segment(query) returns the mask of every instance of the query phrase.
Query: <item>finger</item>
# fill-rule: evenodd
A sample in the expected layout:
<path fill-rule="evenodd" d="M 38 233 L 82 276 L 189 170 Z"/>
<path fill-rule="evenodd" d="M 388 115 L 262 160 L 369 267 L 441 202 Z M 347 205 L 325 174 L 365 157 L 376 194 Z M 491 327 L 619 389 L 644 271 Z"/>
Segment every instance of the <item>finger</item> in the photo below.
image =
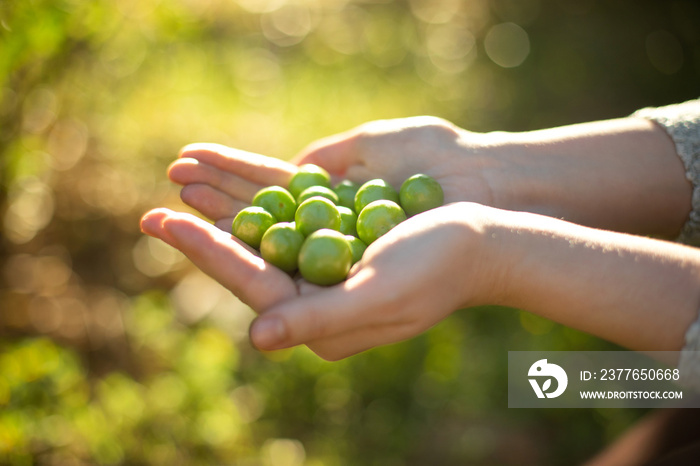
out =
<path fill-rule="evenodd" d="M 266 186 L 272 185 L 287 186 L 292 175 L 297 172 L 297 167 L 293 164 L 279 159 L 232 148 L 218 144 L 206 143 L 196 143 L 184 147 L 180 153 L 179 158 L 192 158 L 248 180 L 254 183 Z"/>
<path fill-rule="evenodd" d="M 351 279 L 338 285 L 322 289 L 318 292 L 292 299 L 272 308 L 252 324 L 250 331 L 251 340 L 256 347 L 265 350 L 272 350 L 290 347 L 332 337 L 358 328 L 388 323 L 386 314 L 368 311 L 368 301 L 373 309 L 381 309 L 383 304 L 381 295 L 377 295 L 371 280 L 372 272 L 361 271 Z M 369 297 L 376 297 L 375 302 L 369 301 Z"/>
<path fill-rule="evenodd" d="M 164 219 L 168 216 L 170 209 L 158 208 L 150 211 L 143 215 L 140 221 L 140 227 L 142 232 L 156 238 L 160 239 L 174 247 L 176 247 L 174 238 L 163 228 Z"/>
<path fill-rule="evenodd" d="M 216 227 L 226 232 L 231 232 L 232 228 L 232 223 L 234 219 L 234 217 L 226 217 L 215 221 L 214 224 Z"/>
<path fill-rule="evenodd" d="M 261 312 L 278 303 L 297 295 L 296 287 L 287 274 L 268 264 L 229 234 L 192 215 L 161 210 L 160 229 L 173 240 L 173 245 L 185 254 L 197 267 L 223 285 L 256 311 Z"/>
<path fill-rule="evenodd" d="M 298 165 L 309 163 L 318 165 L 324 168 L 331 174 L 337 176 L 345 176 L 348 168 L 359 162 L 358 161 L 356 147 L 356 135 L 351 131 L 327 137 L 310 144 L 297 155 L 291 161 Z"/>
<path fill-rule="evenodd" d="M 255 193 L 263 187 L 263 185 L 257 184 L 208 164 L 192 158 L 181 158 L 173 162 L 168 169 L 168 177 L 175 183 L 185 186 L 193 184 L 206 184 L 211 186 L 234 198 L 250 203 Z"/>
<path fill-rule="evenodd" d="M 272 310 L 254 321 L 251 327 L 251 340 L 256 347 L 265 350 L 273 350 L 285 348 L 297 344 L 305 344 L 315 353 L 322 358 L 329 361 L 336 361 L 373 348 L 406 340 L 425 330 L 413 321 L 393 321 L 387 324 L 370 325 L 358 316 L 357 322 L 364 322 L 363 324 L 346 331 L 309 341 L 301 341 L 273 346 L 261 346 L 261 336 L 263 332 L 275 335 L 287 335 L 288 331 L 287 321 L 275 318 L 276 310 Z M 329 308 L 322 311 L 331 314 L 335 318 L 334 310 Z"/>
<path fill-rule="evenodd" d="M 205 216 L 211 219 L 218 219 L 232 217 L 239 211 L 250 204 L 236 199 L 206 184 L 190 184 L 182 188 L 180 195 L 183 202 L 199 211 Z"/>

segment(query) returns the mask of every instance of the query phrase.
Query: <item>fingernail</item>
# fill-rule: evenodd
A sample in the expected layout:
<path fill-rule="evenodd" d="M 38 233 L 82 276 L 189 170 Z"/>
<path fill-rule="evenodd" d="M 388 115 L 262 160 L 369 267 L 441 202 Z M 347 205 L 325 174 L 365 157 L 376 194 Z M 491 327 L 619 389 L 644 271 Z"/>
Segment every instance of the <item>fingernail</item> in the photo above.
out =
<path fill-rule="evenodd" d="M 262 316 L 257 319 L 251 331 L 251 338 L 255 346 L 262 349 L 274 349 L 278 344 L 282 344 L 286 337 L 286 330 L 282 320 L 274 316 Z"/>
<path fill-rule="evenodd" d="M 155 229 L 155 224 L 163 220 L 158 218 L 159 210 L 154 209 L 145 213 L 140 220 L 140 228 L 143 233 L 148 234 L 153 236 L 153 233 Z"/>

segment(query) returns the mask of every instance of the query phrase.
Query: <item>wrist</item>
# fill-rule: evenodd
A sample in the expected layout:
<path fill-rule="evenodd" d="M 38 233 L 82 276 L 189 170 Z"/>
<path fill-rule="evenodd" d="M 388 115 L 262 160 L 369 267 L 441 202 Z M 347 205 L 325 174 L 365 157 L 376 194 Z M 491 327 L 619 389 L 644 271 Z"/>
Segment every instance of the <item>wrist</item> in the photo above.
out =
<path fill-rule="evenodd" d="M 532 141 L 528 141 L 524 133 L 519 133 L 499 131 L 486 133 L 476 133 L 460 130 L 460 139 L 461 157 L 457 158 L 454 172 L 464 174 L 467 178 L 464 182 L 466 188 L 459 200 L 472 201 L 505 210 L 524 211 L 548 214 L 551 209 L 551 198 L 555 197 L 552 177 L 547 174 L 548 166 L 537 147 Z M 475 185 L 479 189 L 475 192 L 467 187 Z"/>
<path fill-rule="evenodd" d="M 510 212 L 471 202 L 459 202 L 446 206 L 449 210 L 445 218 L 453 219 L 459 226 L 458 235 L 454 241 L 456 254 L 449 262 L 455 265 L 455 270 L 450 271 L 449 275 L 460 278 L 460 283 L 453 288 L 460 291 L 462 301 L 457 304 L 459 308 L 487 305 L 508 305 L 511 284 L 512 254 L 517 254 L 519 239 L 511 237 L 506 217 Z"/>
<path fill-rule="evenodd" d="M 484 134 L 482 140 L 484 156 L 490 161 L 485 168 L 484 175 L 492 193 L 492 206 L 501 209 L 536 213 L 552 216 L 561 216 L 562 212 L 558 202 L 564 193 L 563 178 L 555 173 L 556 165 L 543 148 L 543 142 L 536 133 L 496 131 Z"/>

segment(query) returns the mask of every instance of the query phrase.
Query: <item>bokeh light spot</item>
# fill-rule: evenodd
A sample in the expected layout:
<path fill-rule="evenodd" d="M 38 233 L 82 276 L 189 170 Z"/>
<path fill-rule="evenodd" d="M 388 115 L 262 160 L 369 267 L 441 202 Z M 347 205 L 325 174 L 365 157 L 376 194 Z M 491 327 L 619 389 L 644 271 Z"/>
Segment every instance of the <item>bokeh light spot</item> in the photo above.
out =
<path fill-rule="evenodd" d="M 64 171 L 73 167 L 84 155 L 87 147 L 88 139 L 88 130 L 85 124 L 79 120 L 75 119 L 60 120 L 53 126 L 47 141 L 47 150 L 52 158 L 52 164 L 54 168 L 60 171 Z"/>
<path fill-rule="evenodd" d="M 265 405 L 263 395 L 260 390 L 251 385 L 243 385 L 235 388 L 231 393 L 231 398 L 237 410 L 242 422 L 249 423 L 256 421 L 263 413 Z"/>
<path fill-rule="evenodd" d="M 162 275 L 172 270 L 178 265 L 184 261 L 184 255 L 176 249 L 161 241 L 149 236 L 141 236 L 132 249 L 132 256 L 134 264 L 138 270 L 148 276 L 153 277 Z"/>
<path fill-rule="evenodd" d="M 436 24 L 449 22 L 459 10 L 460 4 L 459 0 L 411 0 L 410 3 L 412 13 L 417 18 L 427 23 L 431 23 Z"/>
<path fill-rule="evenodd" d="M 33 239 L 35 235 L 49 223 L 54 213 L 54 196 L 52 190 L 43 182 L 35 178 L 28 178 L 15 185 L 9 192 L 9 206 L 5 214 L 4 223 L 6 235 L 9 240 L 17 244 L 23 244 Z"/>
<path fill-rule="evenodd" d="M 491 60 L 498 65 L 504 68 L 513 68 L 521 65 L 529 55 L 530 51 L 530 43 L 528 35 L 526 31 L 515 23 L 502 23 L 492 27 L 488 32 L 484 40 L 484 46 L 486 53 Z"/>
<path fill-rule="evenodd" d="M 426 41 L 426 46 L 431 62 L 441 71 L 452 74 L 461 72 L 470 64 L 471 64 L 476 56 L 476 50 L 475 46 L 476 40 L 473 34 L 466 28 L 453 23 L 436 25 L 428 29 Z"/>
<path fill-rule="evenodd" d="M 270 12 L 280 8 L 286 3 L 286 0 L 237 0 L 237 3 L 244 9 L 252 13 L 261 13 Z"/>
<path fill-rule="evenodd" d="M 265 466 L 299 466 L 303 465 L 306 457 L 304 446 L 297 440 L 291 439 L 277 438 L 268 440 L 263 444 L 262 451 Z"/>
<path fill-rule="evenodd" d="M 365 12 L 359 8 L 350 6 L 334 14 L 329 14 L 323 17 L 319 25 L 317 32 L 325 44 L 333 50 L 342 54 L 351 55 L 359 52 L 361 44 L 361 35 L 368 17 Z"/>
<path fill-rule="evenodd" d="M 280 8 L 266 14 L 261 17 L 261 24 L 263 33 L 267 39 L 276 44 L 282 46 L 290 46 L 301 42 L 312 29 L 312 19 L 310 9 L 302 5 L 285 5 Z"/>
<path fill-rule="evenodd" d="M 684 54 L 681 44 L 675 36 L 666 30 L 658 30 L 648 35 L 645 42 L 647 56 L 651 64 L 660 72 L 664 74 L 671 75 L 676 73 L 682 68 L 684 61 Z"/>
<path fill-rule="evenodd" d="M 27 97 L 24 103 L 22 125 L 25 130 L 30 133 L 39 133 L 46 129 L 55 119 L 58 109 L 58 100 L 54 92 L 50 89 L 42 87 L 31 92 Z"/>

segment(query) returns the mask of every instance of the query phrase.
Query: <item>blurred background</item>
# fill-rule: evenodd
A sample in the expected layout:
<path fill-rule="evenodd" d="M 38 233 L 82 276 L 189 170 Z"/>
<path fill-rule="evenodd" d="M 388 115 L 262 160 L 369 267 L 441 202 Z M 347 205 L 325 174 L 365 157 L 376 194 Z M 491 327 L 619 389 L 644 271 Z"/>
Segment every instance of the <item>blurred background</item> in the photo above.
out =
<path fill-rule="evenodd" d="M 431 114 L 475 131 L 524 130 L 627 115 L 637 109 L 683 101 L 700 95 L 700 7 L 693 1 L 489 0 L 0 0 L 0 463 L 13 465 L 152 464 L 226 464 L 271 466 L 428 465 L 571 465 L 591 457 L 646 413 L 642 410 L 511 410 L 507 409 L 507 350 L 615 350 L 613 345 L 512 309 L 486 308 L 461 311 L 418 338 L 333 363 L 324 362 L 304 348 L 266 354 L 253 350 L 246 337 L 251 310 L 194 268 L 178 252 L 139 233 L 139 215 L 156 205 L 186 210 L 164 172 L 182 145 L 197 141 L 215 142 L 287 159 L 313 140 L 374 119 Z"/>

